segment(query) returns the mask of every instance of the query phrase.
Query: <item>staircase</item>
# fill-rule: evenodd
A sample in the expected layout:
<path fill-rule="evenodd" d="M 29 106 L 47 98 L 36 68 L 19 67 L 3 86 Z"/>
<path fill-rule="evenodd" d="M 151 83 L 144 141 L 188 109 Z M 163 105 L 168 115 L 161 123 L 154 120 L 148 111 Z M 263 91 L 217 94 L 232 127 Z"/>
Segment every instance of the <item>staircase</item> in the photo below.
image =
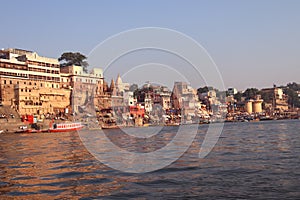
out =
<path fill-rule="evenodd" d="M 21 119 L 19 115 L 15 109 L 13 109 L 9 106 L 0 106 L 0 115 L 3 114 L 5 114 L 7 117 L 7 118 L 4 118 L 0 118 L 0 122 L 1 124 L 3 123 L 19 123 L 21 122 Z M 11 113 L 14 117 L 15 118 L 12 118 Z M 7 119 L 8 117 L 8 122 L 7 121 Z"/>

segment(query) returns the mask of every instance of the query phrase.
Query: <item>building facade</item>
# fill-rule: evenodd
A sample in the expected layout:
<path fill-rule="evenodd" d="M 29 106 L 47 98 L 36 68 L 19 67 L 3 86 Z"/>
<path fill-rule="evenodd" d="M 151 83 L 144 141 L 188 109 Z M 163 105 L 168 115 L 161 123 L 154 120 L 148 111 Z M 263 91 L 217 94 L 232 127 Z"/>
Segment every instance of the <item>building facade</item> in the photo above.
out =
<path fill-rule="evenodd" d="M 79 66 L 71 65 L 73 66 L 68 66 L 62 67 L 60 71 L 61 73 L 61 84 L 63 88 L 70 88 L 72 91 L 72 97 L 71 101 L 73 112 L 77 113 L 80 112 L 93 112 L 98 108 L 100 103 L 98 100 L 99 96 L 103 94 L 103 85 L 104 81 L 102 69 L 98 68 L 94 68 L 88 73 L 84 72 L 83 67 Z"/>
<path fill-rule="evenodd" d="M 16 109 L 21 115 L 26 114 L 40 114 L 60 112 L 64 110 L 70 106 L 70 90 L 61 88 L 60 83 L 60 67 L 57 59 L 40 56 L 35 52 L 17 49 L 0 50 L 0 99 L 2 104 Z"/>

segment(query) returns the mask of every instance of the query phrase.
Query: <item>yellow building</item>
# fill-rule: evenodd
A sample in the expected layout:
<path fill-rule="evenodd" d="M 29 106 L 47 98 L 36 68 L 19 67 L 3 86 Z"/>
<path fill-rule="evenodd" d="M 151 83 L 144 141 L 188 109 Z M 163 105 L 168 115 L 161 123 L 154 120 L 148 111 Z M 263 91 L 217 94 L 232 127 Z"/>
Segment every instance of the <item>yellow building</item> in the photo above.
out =
<path fill-rule="evenodd" d="M 259 99 L 258 100 L 254 100 L 252 105 L 253 107 L 253 112 L 256 113 L 261 113 L 262 111 L 262 104 L 263 100 Z"/>
<path fill-rule="evenodd" d="M 62 113 L 68 110 L 68 112 L 77 112 L 80 107 L 89 107 L 94 110 L 98 110 L 103 108 L 107 108 L 111 102 L 110 94 L 107 90 L 107 87 L 104 83 L 103 70 L 99 68 L 92 69 L 89 73 L 85 73 L 81 66 L 70 66 L 61 68 L 58 59 L 40 56 L 35 52 L 18 49 L 7 49 L 5 50 L 0 50 L 0 103 L 5 106 L 9 106 L 16 109 L 19 114 L 53 114 Z"/>
<path fill-rule="evenodd" d="M 17 49 L 0 50 L 0 99 L 3 105 L 15 108 L 21 115 L 26 114 L 39 114 L 54 113 L 65 110 L 70 104 L 70 90 L 60 87 L 60 66 L 57 59 L 44 57 L 40 56 L 35 52 Z"/>
<path fill-rule="evenodd" d="M 270 109 L 277 109 L 280 111 L 284 111 L 288 110 L 288 96 L 284 94 L 283 90 L 282 88 L 274 87 L 272 88 L 265 88 L 261 90 L 264 94 L 268 94 L 271 98 L 266 102 L 268 106 L 269 104 Z"/>
<path fill-rule="evenodd" d="M 245 105 L 245 109 L 247 113 L 251 114 L 253 111 L 253 107 L 252 106 L 253 100 L 250 100 L 246 101 Z"/>
<path fill-rule="evenodd" d="M 262 112 L 262 104 L 263 100 L 261 99 L 259 98 L 261 97 L 257 97 L 255 100 L 251 99 L 245 102 L 245 108 L 246 112 L 250 114 L 253 113 L 258 113 Z"/>

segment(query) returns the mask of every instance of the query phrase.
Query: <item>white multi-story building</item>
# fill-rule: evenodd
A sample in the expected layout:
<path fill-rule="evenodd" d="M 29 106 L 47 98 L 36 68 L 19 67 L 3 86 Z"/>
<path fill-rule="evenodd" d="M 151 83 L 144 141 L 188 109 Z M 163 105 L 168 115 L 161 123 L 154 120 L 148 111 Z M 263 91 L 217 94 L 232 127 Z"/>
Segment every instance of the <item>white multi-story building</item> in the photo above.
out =
<path fill-rule="evenodd" d="M 40 113 L 60 111 L 69 106 L 69 97 L 70 91 L 60 88 L 60 66 L 57 59 L 40 56 L 35 52 L 17 49 L 0 50 L 0 98 L 3 105 L 14 107 L 21 114 L 38 114 Z"/>

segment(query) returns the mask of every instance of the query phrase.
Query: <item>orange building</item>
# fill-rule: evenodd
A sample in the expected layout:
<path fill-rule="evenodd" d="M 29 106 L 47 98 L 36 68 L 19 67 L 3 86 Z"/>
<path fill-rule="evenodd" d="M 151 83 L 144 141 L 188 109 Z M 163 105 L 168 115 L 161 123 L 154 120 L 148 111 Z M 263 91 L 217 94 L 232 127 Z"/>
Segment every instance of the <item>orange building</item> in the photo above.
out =
<path fill-rule="evenodd" d="M 139 104 L 135 105 L 137 106 L 130 106 L 130 113 L 131 117 L 137 118 L 141 118 L 139 117 L 143 118 L 145 114 L 145 110 L 144 106 L 142 106 Z"/>

